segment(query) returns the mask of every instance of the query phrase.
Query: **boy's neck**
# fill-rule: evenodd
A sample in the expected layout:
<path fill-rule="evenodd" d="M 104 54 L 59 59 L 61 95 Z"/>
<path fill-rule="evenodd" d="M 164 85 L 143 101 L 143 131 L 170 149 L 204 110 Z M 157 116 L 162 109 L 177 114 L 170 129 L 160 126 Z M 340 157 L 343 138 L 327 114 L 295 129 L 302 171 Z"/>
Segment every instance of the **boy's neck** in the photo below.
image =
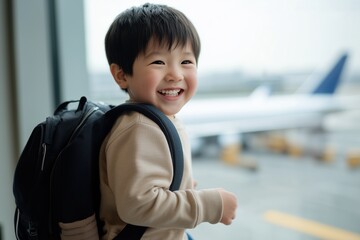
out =
<path fill-rule="evenodd" d="M 128 99 L 127 101 L 126 99 L 126 103 L 141 103 L 139 102 L 138 102 L 132 99 Z M 174 119 L 177 117 L 174 115 L 168 115 L 164 114 L 170 119 Z"/>

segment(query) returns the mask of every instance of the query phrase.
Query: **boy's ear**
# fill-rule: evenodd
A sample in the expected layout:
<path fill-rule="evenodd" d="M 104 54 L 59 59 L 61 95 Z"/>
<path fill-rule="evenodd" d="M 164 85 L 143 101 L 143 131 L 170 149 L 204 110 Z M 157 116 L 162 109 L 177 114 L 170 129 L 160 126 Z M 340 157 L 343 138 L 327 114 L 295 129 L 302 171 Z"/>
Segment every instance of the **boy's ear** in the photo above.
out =
<path fill-rule="evenodd" d="M 128 83 L 125 74 L 123 70 L 119 65 L 112 63 L 110 66 L 110 70 L 113 77 L 116 82 L 120 87 L 121 89 L 126 90 L 128 87 Z"/>

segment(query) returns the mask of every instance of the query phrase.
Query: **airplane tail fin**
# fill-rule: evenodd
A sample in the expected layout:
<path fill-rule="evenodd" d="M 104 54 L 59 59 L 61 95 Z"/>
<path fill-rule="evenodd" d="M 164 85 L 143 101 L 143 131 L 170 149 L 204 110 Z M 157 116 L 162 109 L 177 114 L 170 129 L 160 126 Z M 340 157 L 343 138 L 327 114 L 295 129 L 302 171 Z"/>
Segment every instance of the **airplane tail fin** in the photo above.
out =
<path fill-rule="evenodd" d="M 323 79 L 318 86 L 314 89 L 312 93 L 315 94 L 333 94 L 339 84 L 345 63 L 347 58 L 347 54 L 345 54 L 341 56 L 341 57 L 334 66 Z"/>
<path fill-rule="evenodd" d="M 342 55 L 323 78 L 318 80 L 319 81 L 313 81 L 316 79 L 310 79 L 310 81 L 305 83 L 299 88 L 297 92 L 300 93 L 321 94 L 333 94 L 337 88 L 340 82 L 342 73 L 344 68 L 344 66 L 348 57 L 348 53 L 347 55 L 346 53 Z"/>

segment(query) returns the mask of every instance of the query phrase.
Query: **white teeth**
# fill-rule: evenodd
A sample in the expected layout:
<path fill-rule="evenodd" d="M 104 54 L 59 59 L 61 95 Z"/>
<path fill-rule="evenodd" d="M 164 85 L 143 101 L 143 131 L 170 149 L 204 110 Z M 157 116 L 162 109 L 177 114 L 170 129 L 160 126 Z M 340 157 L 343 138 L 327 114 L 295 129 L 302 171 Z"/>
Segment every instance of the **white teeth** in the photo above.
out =
<path fill-rule="evenodd" d="M 161 92 L 161 94 L 169 96 L 178 96 L 178 95 L 180 91 L 179 89 L 177 90 L 163 90 L 159 91 Z"/>

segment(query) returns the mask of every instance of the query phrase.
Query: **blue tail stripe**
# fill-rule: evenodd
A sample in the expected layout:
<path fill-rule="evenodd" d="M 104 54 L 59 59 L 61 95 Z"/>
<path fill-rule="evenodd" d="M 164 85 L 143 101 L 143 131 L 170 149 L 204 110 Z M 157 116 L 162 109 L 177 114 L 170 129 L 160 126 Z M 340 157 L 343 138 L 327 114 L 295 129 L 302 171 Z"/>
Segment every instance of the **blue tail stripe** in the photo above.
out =
<path fill-rule="evenodd" d="M 340 81 L 341 75 L 342 72 L 347 58 L 347 54 L 344 54 L 326 76 L 315 89 L 314 88 L 313 94 L 330 94 L 334 93 Z"/>

